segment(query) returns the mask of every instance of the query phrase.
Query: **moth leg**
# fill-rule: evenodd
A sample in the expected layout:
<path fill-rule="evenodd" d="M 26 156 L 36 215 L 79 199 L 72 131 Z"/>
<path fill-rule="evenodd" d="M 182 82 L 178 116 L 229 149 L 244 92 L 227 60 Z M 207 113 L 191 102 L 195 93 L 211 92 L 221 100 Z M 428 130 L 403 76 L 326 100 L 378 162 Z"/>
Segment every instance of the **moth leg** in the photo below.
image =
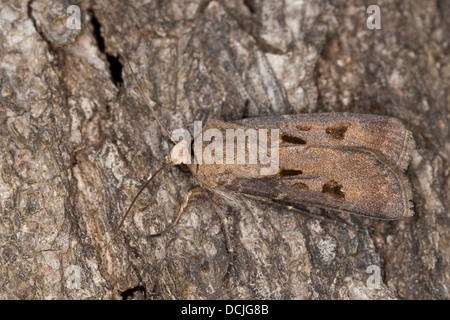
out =
<path fill-rule="evenodd" d="M 225 242 L 226 248 L 230 257 L 230 259 L 225 277 L 224 278 L 227 287 L 229 287 L 231 282 L 231 273 L 234 266 L 234 250 L 232 246 L 230 234 L 228 225 L 228 221 L 222 210 L 218 210 L 216 209 L 219 205 L 214 203 L 212 199 L 216 199 L 212 193 L 208 192 L 210 196 L 208 197 L 207 197 L 213 208 L 215 212 L 218 216 L 221 221 L 223 233 L 225 238 Z"/>
<path fill-rule="evenodd" d="M 172 224 L 171 224 L 164 230 L 159 233 L 150 235 L 150 237 L 157 237 L 165 235 L 168 232 L 176 225 L 184 212 L 184 210 L 187 206 L 191 196 L 196 195 L 200 195 L 204 193 L 204 191 L 201 187 L 197 186 L 188 191 L 184 199 L 182 204 L 180 205 L 178 214 Z"/>
<path fill-rule="evenodd" d="M 227 272 L 224 278 L 228 288 L 231 281 L 231 272 L 234 265 L 234 251 L 231 242 L 230 232 L 229 231 L 227 218 L 221 210 L 217 210 L 216 207 L 219 205 L 214 203 L 211 199 L 214 195 L 208 192 L 207 197 L 208 200 L 211 204 L 215 213 L 216 213 L 221 221 L 223 232 L 224 233 L 226 249 L 230 256 L 230 261 L 227 270 Z M 176 225 L 184 212 L 184 210 L 187 206 L 189 201 L 192 196 L 205 195 L 205 190 L 198 186 L 189 190 L 185 196 L 183 202 L 180 206 L 179 211 L 177 216 L 171 225 L 161 232 L 156 234 L 150 235 L 150 237 L 157 237 L 165 235 L 168 232 Z"/>

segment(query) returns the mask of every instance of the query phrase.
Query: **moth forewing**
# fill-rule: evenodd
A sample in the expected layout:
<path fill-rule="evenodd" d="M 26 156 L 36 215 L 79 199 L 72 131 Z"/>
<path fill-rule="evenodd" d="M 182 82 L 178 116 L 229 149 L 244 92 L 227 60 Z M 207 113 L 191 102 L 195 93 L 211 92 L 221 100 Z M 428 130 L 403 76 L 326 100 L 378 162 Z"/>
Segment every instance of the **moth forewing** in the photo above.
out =
<path fill-rule="evenodd" d="M 236 121 L 236 123 L 255 128 L 279 128 L 281 132 L 280 145 L 284 143 L 304 144 L 310 146 L 332 146 L 336 147 L 349 146 L 371 149 L 385 156 L 389 162 L 403 170 L 408 166 L 411 151 L 415 144 L 410 131 L 406 129 L 402 122 L 395 118 L 384 116 L 365 114 L 337 113 L 314 113 L 312 114 L 304 114 L 251 118 Z"/>
<path fill-rule="evenodd" d="M 382 219 L 395 219 L 412 216 L 411 203 L 412 193 L 407 178 L 403 172 L 409 161 L 409 154 L 414 145 L 411 133 L 396 119 L 382 116 L 345 114 L 310 114 L 247 119 L 231 123 L 215 121 L 205 125 L 204 130 L 214 127 L 225 135 L 227 129 L 278 129 L 278 139 L 276 149 L 270 143 L 269 153 L 278 155 L 278 171 L 271 175 L 261 175 L 261 167 L 268 166 L 260 163 L 232 164 L 212 164 L 192 165 L 191 170 L 203 186 L 223 196 L 232 193 L 239 193 L 263 199 L 282 201 L 291 204 L 309 205 Z M 203 141 L 203 151 L 209 143 Z M 252 149 L 246 144 L 246 153 Z M 223 154 L 223 158 L 231 156 Z"/>
<path fill-rule="evenodd" d="M 349 149 L 345 150 L 325 147 L 304 147 L 302 151 L 296 154 L 298 161 L 283 161 L 287 153 L 291 158 L 294 151 L 285 147 L 280 147 L 280 171 L 278 175 L 271 177 L 248 178 L 238 177 L 232 180 L 227 180 L 223 187 L 245 194 L 283 201 L 290 204 L 303 204 L 372 217 L 384 219 L 396 219 L 411 216 L 410 201 L 411 195 L 409 185 L 404 174 L 397 169 L 383 162 L 372 153 L 355 149 Z"/>

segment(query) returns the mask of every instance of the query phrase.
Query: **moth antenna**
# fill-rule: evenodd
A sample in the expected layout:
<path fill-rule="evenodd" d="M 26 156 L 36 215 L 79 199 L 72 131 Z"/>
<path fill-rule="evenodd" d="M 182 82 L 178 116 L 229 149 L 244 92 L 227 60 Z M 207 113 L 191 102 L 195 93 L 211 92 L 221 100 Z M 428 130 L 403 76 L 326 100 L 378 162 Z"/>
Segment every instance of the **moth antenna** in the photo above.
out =
<path fill-rule="evenodd" d="M 133 70 L 131 64 L 125 55 L 121 50 L 118 50 L 118 52 L 126 62 L 130 69 L 134 80 L 136 83 L 140 94 L 151 111 L 153 116 L 154 116 L 160 127 L 164 130 L 166 134 L 175 145 L 177 143 L 173 140 L 172 136 L 168 130 L 162 123 L 159 119 L 149 101 L 148 97 L 145 95 Z"/>
<path fill-rule="evenodd" d="M 125 214 L 122 218 L 119 224 L 115 230 L 113 234 L 111 239 L 114 239 L 115 236 L 123 224 L 135 202 L 144 189 L 147 187 L 157 174 L 166 168 L 174 164 L 170 161 L 165 164 L 156 171 L 147 181 L 144 185 L 139 191 L 133 199 Z"/>

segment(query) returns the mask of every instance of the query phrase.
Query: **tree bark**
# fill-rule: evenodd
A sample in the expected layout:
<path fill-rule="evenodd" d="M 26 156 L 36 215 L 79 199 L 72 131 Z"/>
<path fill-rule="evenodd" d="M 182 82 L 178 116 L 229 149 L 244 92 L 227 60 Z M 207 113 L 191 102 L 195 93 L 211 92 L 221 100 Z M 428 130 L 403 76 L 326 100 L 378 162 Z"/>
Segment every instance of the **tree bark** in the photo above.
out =
<path fill-rule="evenodd" d="M 449 299 L 450 154 L 449 133 L 450 79 L 450 3 L 443 1 L 384 1 L 381 8 L 381 29 L 368 29 L 367 1 L 324 0 L 303 2 L 267 0 L 238 1 L 70 1 L 80 8 L 80 29 L 76 29 L 76 11 L 67 13 L 68 2 L 45 0 L 0 2 L 0 210 L 0 299 L 119 299 L 123 298 L 180 299 Z M 415 216 L 399 221 L 378 221 L 342 214 L 334 218 L 356 224 L 357 229 L 307 218 L 295 212 L 245 199 L 234 205 L 223 199 L 213 207 L 206 194 L 191 197 L 177 226 L 161 237 L 149 236 L 165 229 L 175 217 L 187 191 L 199 184 L 192 176 L 173 167 L 160 173 L 140 197 L 115 238 L 112 234 L 133 198 L 150 175 L 164 164 L 172 144 L 149 110 L 118 50 L 124 51 L 160 120 L 169 131 L 179 128 L 192 129 L 194 120 L 234 120 L 254 116 L 317 112 L 348 112 L 382 114 L 399 118 L 413 133 L 417 144 L 408 173 L 414 190 Z M 218 210 L 226 215 L 235 259 L 228 283 L 226 277 L 230 259 Z M 327 214 L 326 210 L 311 208 L 312 213 Z"/>

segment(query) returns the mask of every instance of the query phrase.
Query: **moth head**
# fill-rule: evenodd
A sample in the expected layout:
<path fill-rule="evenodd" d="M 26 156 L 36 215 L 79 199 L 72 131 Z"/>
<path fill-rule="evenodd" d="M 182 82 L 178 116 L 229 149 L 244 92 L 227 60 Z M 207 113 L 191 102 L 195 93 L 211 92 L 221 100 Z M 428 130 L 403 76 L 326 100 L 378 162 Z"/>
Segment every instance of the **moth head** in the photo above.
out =
<path fill-rule="evenodd" d="M 188 151 L 190 147 L 190 143 L 186 140 L 181 140 L 173 147 L 171 151 L 167 157 L 167 162 L 171 162 L 175 165 L 182 165 L 182 164 L 186 165 L 191 163 L 190 153 Z"/>

